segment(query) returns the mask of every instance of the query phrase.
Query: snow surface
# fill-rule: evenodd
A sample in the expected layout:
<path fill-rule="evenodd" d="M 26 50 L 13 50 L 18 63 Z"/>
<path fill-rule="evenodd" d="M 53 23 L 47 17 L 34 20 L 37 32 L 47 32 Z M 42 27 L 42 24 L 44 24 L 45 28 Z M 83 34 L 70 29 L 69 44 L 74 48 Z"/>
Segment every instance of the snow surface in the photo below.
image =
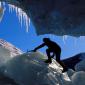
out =
<path fill-rule="evenodd" d="M 20 85 L 85 85 L 85 73 L 84 71 L 80 71 L 76 72 L 70 69 L 67 72 L 63 73 L 62 74 L 62 69 L 63 69 L 54 59 L 51 61 L 54 61 L 50 64 L 43 63 L 45 62 L 43 61 L 47 59 L 47 56 L 46 56 L 39 52 L 35 52 L 33 53 L 27 53 L 19 55 L 6 62 L 6 64 L 4 64 L 1 68 L 2 72 L 7 76 L 13 79 Z"/>

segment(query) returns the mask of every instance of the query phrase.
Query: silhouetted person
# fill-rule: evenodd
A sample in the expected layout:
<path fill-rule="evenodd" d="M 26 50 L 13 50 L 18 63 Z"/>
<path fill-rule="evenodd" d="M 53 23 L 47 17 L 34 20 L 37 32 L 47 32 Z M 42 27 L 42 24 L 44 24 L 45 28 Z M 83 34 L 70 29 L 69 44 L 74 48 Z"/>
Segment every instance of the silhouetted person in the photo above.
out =
<path fill-rule="evenodd" d="M 61 50 L 60 46 L 56 43 L 52 41 L 48 38 L 44 38 L 43 41 L 45 43 L 43 43 L 34 49 L 34 50 L 32 51 L 37 52 L 35 51 L 45 46 L 49 47 L 46 49 L 46 53 L 48 57 L 48 59 L 44 62 L 47 63 L 52 63 L 52 59 L 50 58 L 54 58 L 52 57 L 56 56 L 56 61 L 63 67 L 63 71 L 64 73 L 67 69 L 65 65 L 60 61 Z M 53 53 L 53 55 L 50 54 Z"/>

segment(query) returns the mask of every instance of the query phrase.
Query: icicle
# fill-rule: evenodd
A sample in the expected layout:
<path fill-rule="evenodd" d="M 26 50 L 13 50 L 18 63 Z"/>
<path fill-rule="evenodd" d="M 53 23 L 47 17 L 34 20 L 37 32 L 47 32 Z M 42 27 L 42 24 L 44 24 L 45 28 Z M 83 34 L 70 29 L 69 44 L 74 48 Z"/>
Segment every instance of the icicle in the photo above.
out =
<path fill-rule="evenodd" d="M 18 15 L 18 9 L 19 8 L 15 7 L 16 15 Z"/>
<path fill-rule="evenodd" d="M 1 22 L 4 14 L 5 8 L 5 2 L 0 2 L 0 22 Z"/>
<path fill-rule="evenodd" d="M 2 2 L 3 6 L 4 8 L 5 6 L 5 2 Z"/>
<path fill-rule="evenodd" d="M 18 15 L 19 23 L 21 21 L 20 16 L 20 11 L 21 13 L 20 8 L 18 8 Z"/>
<path fill-rule="evenodd" d="M 28 33 L 28 18 L 26 14 L 26 30 Z"/>
<path fill-rule="evenodd" d="M 12 5 L 11 4 L 7 5 L 9 6 L 9 13 L 12 13 Z"/>
<path fill-rule="evenodd" d="M 15 11 L 15 7 L 16 6 L 12 5 L 12 10 Z"/>
<path fill-rule="evenodd" d="M 26 32 L 28 32 L 28 29 L 30 25 L 30 20 L 25 12 L 21 9 L 14 6 L 15 5 L 8 4 L 9 9 L 9 13 L 13 13 L 11 12 L 15 11 L 17 16 L 18 16 L 19 21 L 21 25 L 22 28 L 23 23 L 23 21 L 26 27 Z M 5 9 L 5 2 L 0 2 L 0 7 L 2 7 L 2 4 Z"/>
<path fill-rule="evenodd" d="M 9 12 L 11 13 L 15 10 L 15 6 L 10 4 L 8 4 L 9 8 Z"/>
<path fill-rule="evenodd" d="M 26 32 L 28 32 L 28 29 L 30 25 L 30 20 L 27 15 L 22 9 L 18 8 L 13 5 L 9 5 L 11 4 L 7 5 L 9 6 L 9 11 L 11 14 L 13 10 L 14 11 L 15 9 L 16 14 L 18 17 L 19 21 L 21 25 L 22 28 L 22 26 L 23 21 L 26 27 Z"/>
<path fill-rule="evenodd" d="M 22 13 L 20 17 L 21 19 L 21 28 L 22 26 L 23 20 L 23 16 Z"/>
<path fill-rule="evenodd" d="M 10 12 L 10 5 L 8 5 L 9 9 L 9 14 Z"/>
<path fill-rule="evenodd" d="M 68 37 L 68 35 L 64 35 L 63 37 L 63 41 L 65 45 L 65 42 Z"/>
<path fill-rule="evenodd" d="M 28 28 L 30 27 L 30 22 L 31 24 L 30 19 L 29 17 L 28 21 L 29 19 L 28 25 L 29 23 Z"/>
<path fill-rule="evenodd" d="M 26 14 L 27 13 L 23 13 L 23 16 L 24 22 L 26 26 L 26 32 L 28 32 L 28 29 L 30 25 L 30 20 Z"/>
<path fill-rule="evenodd" d="M 10 9 L 10 13 L 12 13 L 12 9 L 11 5 L 9 5 Z"/>
<path fill-rule="evenodd" d="M 0 2 L 0 7 L 2 7 L 2 2 Z"/>
<path fill-rule="evenodd" d="M 6 6 L 5 2 L 2 2 L 3 8 L 3 15 L 5 10 L 6 10 Z"/>

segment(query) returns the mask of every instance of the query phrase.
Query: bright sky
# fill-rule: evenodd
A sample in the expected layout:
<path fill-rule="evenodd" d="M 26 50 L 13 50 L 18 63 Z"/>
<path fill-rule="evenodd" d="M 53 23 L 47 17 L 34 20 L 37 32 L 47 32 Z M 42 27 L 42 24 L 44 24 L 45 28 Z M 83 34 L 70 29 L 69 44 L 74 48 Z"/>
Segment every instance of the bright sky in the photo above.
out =
<path fill-rule="evenodd" d="M 0 38 L 1 38 L 11 43 L 22 50 L 22 51 L 26 52 L 28 50 L 26 49 L 31 50 L 35 47 L 41 44 L 42 42 L 42 38 L 45 37 L 49 37 L 54 41 L 58 43 L 61 47 L 62 51 L 61 57 L 62 59 L 68 57 L 70 57 L 76 54 L 81 52 L 85 52 L 85 37 L 79 38 L 72 37 L 68 36 L 67 40 L 66 38 L 64 42 L 63 37 L 56 36 L 52 35 L 47 35 L 37 36 L 36 31 L 32 23 L 32 21 L 30 25 L 29 31 L 27 34 L 25 25 L 22 26 L 22 28 L 19 22 L 18 17 L 16 15 L 15 11 L 14 11 L 11 13 L 10 14 L 7 7 L 4 15 L 3 18 L 3 19 L 0 24 Z M 44 53 L 45 53 L 46 46 L 45 48 L 40 50 L 41 51 Z"/>

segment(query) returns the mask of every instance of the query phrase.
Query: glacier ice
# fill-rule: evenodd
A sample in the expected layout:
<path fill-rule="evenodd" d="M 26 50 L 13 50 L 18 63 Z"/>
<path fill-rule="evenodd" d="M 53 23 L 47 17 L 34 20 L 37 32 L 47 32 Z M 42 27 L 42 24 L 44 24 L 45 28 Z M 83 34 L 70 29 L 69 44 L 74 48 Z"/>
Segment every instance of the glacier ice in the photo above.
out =
<path fill-rule="evenodd" d="M 85 71 L 85 59 L 84 59 L 81 61 L 77 64 L 76 63 L 75 70 L 78 71 Z"/>
<path fill-rule="evenodd" d="M 74 70 L 70 69 L 68 69 L 67 74 L 70 79 L 71 79 L 72 75 L 76 72 Z"/>
<path fill-rule="evenodd" d="M 66 43 L 65 42 L 68 37 L 68 35 L 64 35 L 63 37 L 63 41 L 65 45 Z"/>
<path fill-rule="evenodd" d="M 73 85 L 85 85 L 85 72 L 83 71 L 78 71 L 80 72 L 76 72 L 72 77 L 72 81 Z"/>
<path fill-rule="evenodd" d="M 62 73 L 62 68 L 54 59 L 52 64 L 47 64 L 43 62 L 46 58 L 47 57 L 42 54 L 38 52 L 37 52 L 35 53 L 24 54 L 17 57 L 15 57 L 5 64 L 4 69 L 5 67 L 5 72 L 4 70 L 5 75 L 6 75 L 12 78 L 21 85 L 57 85 L 55 84 L 64 85 L 65 83 L 69 83 L 71 82 L 68 76 L 65 75 L 67 74 L 62 74 L 61 71 Z"/>
<path fill-rule="evenodd" d="M 53 59 L 52 58 L 52 62 L 53 63 L 49 64 L 44 63 L 44 60 L 47 59 L 47 56 L 39 52 L 34 52 L 32 53 L 27 53 L 21 54 L 17 56 L 12 58 L 9 60 L 4 64 L 3 65 L 1 68 L 3 73 L 10 78 L 11 78 L 16 81 L 19 85 L 85 85 L 85 72 L 83 71 L 77 71 L 79 72 L 74 71 L 71 69 L 70 68 L 67 72 L 63 73 L 62 74 L 62 70 L 63 68 Z"/>

